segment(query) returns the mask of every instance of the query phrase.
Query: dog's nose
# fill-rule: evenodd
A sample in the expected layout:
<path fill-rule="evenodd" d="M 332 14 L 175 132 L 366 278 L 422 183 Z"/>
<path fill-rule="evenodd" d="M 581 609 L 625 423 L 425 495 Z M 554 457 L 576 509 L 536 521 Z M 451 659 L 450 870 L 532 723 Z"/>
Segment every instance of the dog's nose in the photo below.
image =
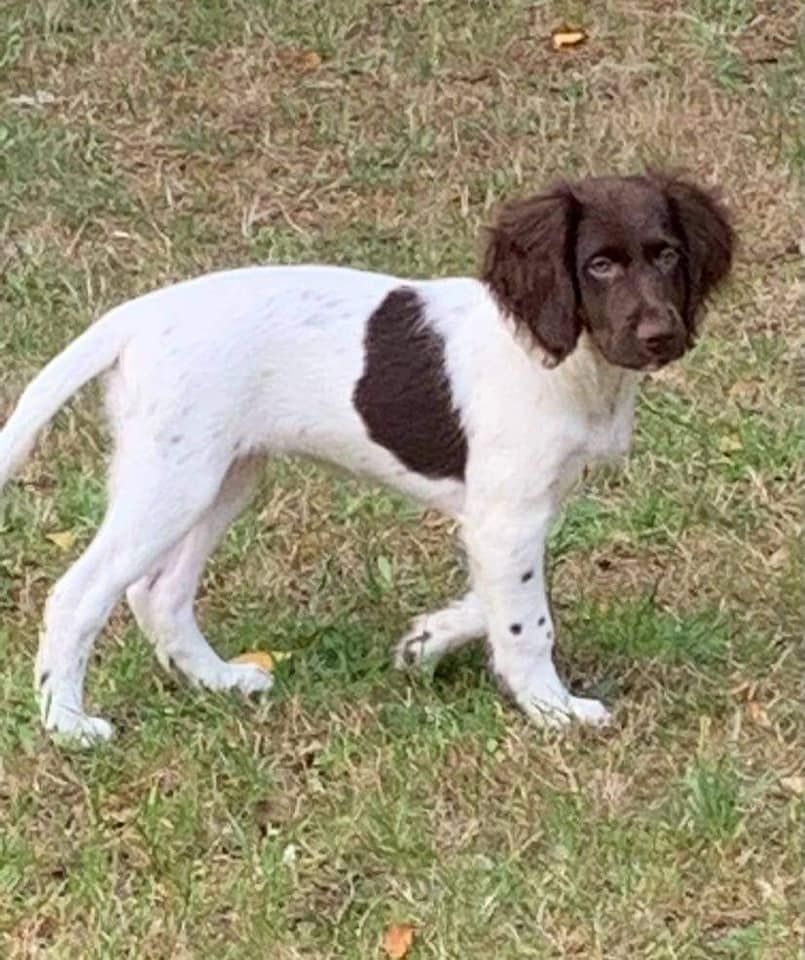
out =
<path fill-rule="evenodd" d="M 652 354 L 659 355 L 665 353 L 675 340 L 675 334 L 670 321 L 659 317 L 650 317 L 641 321 L 637 328 L 637 336 L 642 346 Z"/>

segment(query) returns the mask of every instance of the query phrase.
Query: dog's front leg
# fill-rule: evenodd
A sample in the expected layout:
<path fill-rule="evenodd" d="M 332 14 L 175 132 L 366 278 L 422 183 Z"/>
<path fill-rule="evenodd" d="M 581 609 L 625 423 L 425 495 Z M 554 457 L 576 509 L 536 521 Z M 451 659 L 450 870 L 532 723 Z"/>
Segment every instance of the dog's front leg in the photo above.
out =
<path fill-rule="evenodd" d="M 468 511 L 464 524 L 464 536 L 469 556 L 473 585 L 484 607 L 488 631 L 492 670 L 504 688 L 529 717 L 544 725 L 562 725 L 575 718 L 585 722 L 599 724 L 608 721 L 609 713 L 599 701 L 572 696 L 558 677 L 552 658 L 555 632 L 545 583 L 545 544 L 553 512 L 549 503 L 497 505 Z"/>

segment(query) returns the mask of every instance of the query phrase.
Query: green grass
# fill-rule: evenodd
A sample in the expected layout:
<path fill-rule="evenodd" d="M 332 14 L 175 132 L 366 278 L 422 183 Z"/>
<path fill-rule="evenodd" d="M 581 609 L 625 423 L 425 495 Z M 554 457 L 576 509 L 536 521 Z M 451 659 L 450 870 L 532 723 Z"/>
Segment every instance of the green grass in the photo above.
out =
<path fill-rule="evenodd" d="M 91 754 L 53 745 L 39 732 L 30 675 L 42 608 L 49 587 L 92 535 L 104 511 L 104 439 L 95 387 L 60 414 L 32 461 L 0 501 L 0 956 L 12 958 L 379 958 L 383 931 L 394 921 L 417 927 L 412 957 L 792 960 L 802 950 L 802 799 L 791 786 L 804 771 L 801 691 L 803 431 L 793 358 L 802 346 L 796 285 L 801 249 L 796 185 L 803 175 L 802 54 L 794 3 L 699 0 L 694 4 L 468 3 L 267 2 L 11 2 L 0 13 L 0 415 L 4 419 L 29 376 L 104 309 L 133 294 L 202 270 L 257 261 L 320 260 L 413 275 L 464 273 L 475 268 L 480 230 L 498 201 L 565 175 L 669 163 L 724 186 L 743 240 L 733 282 L 712 307 L 697 350 L 644 387 L 633 454 L 625 468 L 597 470 L 568 504 L 553 535 L 550 568 L 562 671 L 574 689 L 605 697 L 617 711 L 613 730 L 551 736 L 536 731 L 499 696 L 478 648 L 463 651 L 421 677 L 394 674 L 388 651 L 412 616 L 461 593 L 466 574 L 447 522 L 394 495 L 295 462 L 272 463 L 256 506 L 236 525 L 207 572 L 199 605 L 206 628 L 223 655 L 259 648 L 285 651 L 271 696 L 256 704 L 191 691 L 161 670 L 124 609 L 114 615 L 90 670 L 89 701 L 117 724 L 119 738 Z M 589 42 L 561 55 L 550 50 L 550 30 L 564 24 L 585 26 Z M 48 537 L 67 530 L 76 540 L 67 551 Z"/>

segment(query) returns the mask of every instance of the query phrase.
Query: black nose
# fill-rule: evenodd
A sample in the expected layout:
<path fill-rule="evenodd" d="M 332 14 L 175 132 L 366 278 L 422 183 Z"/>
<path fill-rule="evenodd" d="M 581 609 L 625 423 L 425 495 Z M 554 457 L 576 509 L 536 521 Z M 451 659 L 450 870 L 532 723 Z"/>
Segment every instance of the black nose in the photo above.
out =
<path fill-rule="evenodd" d="M 637 327 L 637 336 L 642 346 L 651 353 L 655 355 L 662 355 L 672 346 L 676 338 L 674 331 L 668 321 L 657 318 L 643 320 Z"/>

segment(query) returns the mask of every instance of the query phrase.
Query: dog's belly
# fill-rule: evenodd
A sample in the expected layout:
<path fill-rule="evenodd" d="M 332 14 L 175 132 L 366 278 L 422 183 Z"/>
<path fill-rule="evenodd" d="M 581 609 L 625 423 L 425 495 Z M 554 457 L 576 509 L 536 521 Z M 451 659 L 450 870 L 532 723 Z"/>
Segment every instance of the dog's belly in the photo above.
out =
<path fill-rule="evenodd" d="M 460 516 L 465 498 L 465 485 L 462 481 L 450 478 L 432 478 L 410 470 L 383 447 L 371 441 L 361 420 L 356 416 L 353 422 L 344 423 L 342 430 L 322 429 L 314 424 L 302 425 L 294 434 L 275 437 L 267 446 L 287 454 L 307 457 L 347 472 L 360 478 L 386 486 L 453 517 Z"/>

